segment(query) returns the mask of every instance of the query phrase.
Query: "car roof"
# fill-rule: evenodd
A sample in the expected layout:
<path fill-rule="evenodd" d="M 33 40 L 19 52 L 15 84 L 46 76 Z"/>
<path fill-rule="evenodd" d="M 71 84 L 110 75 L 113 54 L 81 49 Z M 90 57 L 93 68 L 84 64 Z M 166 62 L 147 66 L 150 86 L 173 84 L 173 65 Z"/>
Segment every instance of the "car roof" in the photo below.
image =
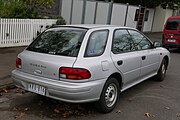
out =
<path fill-rule="evenodd" d="M 167 19 L 180 19 L 180 16 L 172 16 Z"/>
<path fill-rule="evenodd" d="M 121 26 L 113 25 L 109 25 L 95 24 L 76 24 L 72 25 L 56 25 L 53 27 L 68 27 L 81 28 L 87 29 L 100 28 L 129 28 L 133 29 L 135 28 Z"/>

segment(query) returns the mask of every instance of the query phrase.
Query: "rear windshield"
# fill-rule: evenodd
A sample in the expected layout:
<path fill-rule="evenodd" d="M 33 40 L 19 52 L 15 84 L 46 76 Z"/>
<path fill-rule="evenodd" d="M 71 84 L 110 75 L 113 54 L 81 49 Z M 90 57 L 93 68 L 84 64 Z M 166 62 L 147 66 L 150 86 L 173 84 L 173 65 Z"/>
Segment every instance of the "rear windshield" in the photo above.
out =
<path fill-rule="evenodd" d="M 58 55 L 66 56 L 77 57 L 82 41 L 85 34 L 87 30 L 86 29 L 72 28 L 68 28 L 65 27 L 61 28 L 54 28 L 47 30 L 35 39 L 35 40 L 27 49 L 27 50 L 36 52 L 49 54 Z"/>
<path fill-rule="evenodd" d="M 167 21 L 166 28 L 168 30 L 177 30 L 179 27 L 179 20 L 177 19 L 171 19 Z"/>

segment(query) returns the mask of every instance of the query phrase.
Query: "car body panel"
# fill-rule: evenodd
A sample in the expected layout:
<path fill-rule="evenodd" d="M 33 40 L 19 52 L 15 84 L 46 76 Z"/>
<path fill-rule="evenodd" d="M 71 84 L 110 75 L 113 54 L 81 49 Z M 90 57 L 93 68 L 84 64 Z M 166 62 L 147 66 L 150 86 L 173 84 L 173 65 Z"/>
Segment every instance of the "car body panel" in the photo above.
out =
<path fill-rule="evenodd" d="M 141 62 L 141 58 L 137 51 L 133 52 L 131 52 L 119 54 L 114 54 L 112 53 L 111 55 L 114 65 L 123 75 L 123 88 L 130 85 L 131 84 L 138 79 L 139 79 L 140 73 Z M 122 61 L 122 65 L 118 65 L 117 61 Z"/>
<path fill-rule="evenodd" d="M 22 59 L 22 68 L 20 70 L 27 73 L 36 75 L 41 76 L 58 80 L 59 78 L 59 68 L 62 66 L 72 67 L 76 59 L 76 57 L 69 57 L 53 55 L 43 54 L 35 52 L 31 52 L 31 51 L 24 50 L 18 57 Z"/>
<path fill-rule="evenodd" d="M 141 72 L 140 74 L 141 78 L 147 77 L 150 73 L 151 74 L 157 73 L 158 68 L 160 64 L 160 51 L 157 51 L 157 49 L 151 49 L 147 50 L 143 50 L 138 52 L 141 57 Z M 144 55 L 145 59 L 143 61 L 142 58 Z"/>
<path fill-rule="evenodd" d="M 31 83 L 45 87 L 46 91 L 46 92 L 45 96 L 59 100 L 68 102 L 77 103 L 82 103 L 86 102 L 95 101 L 99 99 L 103 85 L 102 83 L 105 83 L 106 79 L 102 79 L 94 81 L 86 82 L 80 82 L 82 83 L 77 82 L 73 82 L 57 80 L 52 79 L 38 76 L 37 75 L 33 75 L 28 73 L 22 72 L 18 70 L 13 70 L 12 73 L 12 77 L 17 86 L 26 90 L 28 90 L 27 86 Z"/>

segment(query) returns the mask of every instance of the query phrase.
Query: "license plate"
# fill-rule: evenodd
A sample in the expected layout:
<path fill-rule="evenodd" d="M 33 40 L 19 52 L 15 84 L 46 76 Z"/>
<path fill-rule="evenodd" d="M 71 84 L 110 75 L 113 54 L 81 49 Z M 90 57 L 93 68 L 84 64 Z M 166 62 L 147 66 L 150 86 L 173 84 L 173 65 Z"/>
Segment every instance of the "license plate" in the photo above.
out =
<path fill-rule="evenodd" d="M 174 39 L 168 39 L 168 42 L 176 42 L 176 40 Z"/>
<path fill-rule="evenodd" d="M 46 90 L 45 87 L 38 85 L 29 83 L 27 87 L 28 91 L 30 91 L 41 95 L 45 95 Z"/>

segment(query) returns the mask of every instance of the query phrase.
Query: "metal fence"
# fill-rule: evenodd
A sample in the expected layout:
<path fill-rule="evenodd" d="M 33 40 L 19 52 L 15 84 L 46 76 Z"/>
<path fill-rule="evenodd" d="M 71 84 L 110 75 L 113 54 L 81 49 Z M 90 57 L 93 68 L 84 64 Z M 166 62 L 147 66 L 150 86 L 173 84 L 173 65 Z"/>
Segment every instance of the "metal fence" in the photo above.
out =
<path fill-rule="evenodd" d="M 56 20 L 52 19 L 1 19 L 0 17 L 0 47 L 5 47 L 18 46 L 22 46 L 27 45 L 31 43 L 34 37 L 35 38 L 37 36 L 37 32 L 40 32 L 46 29 L 46 27 L 56 23 Z"/>

